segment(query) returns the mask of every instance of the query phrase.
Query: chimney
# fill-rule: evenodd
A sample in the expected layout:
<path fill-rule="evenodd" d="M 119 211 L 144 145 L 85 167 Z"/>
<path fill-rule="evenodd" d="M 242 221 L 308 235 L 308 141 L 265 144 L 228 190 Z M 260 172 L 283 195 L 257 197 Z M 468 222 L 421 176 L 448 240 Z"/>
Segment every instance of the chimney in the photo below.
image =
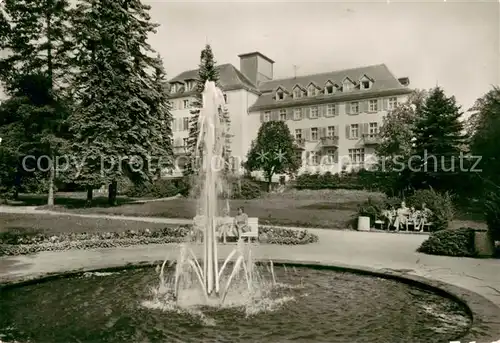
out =
<path fill-rule="evenodd" d="M 409 86 L 410 82 L 410 81 L 408 77 L 402 77 L 397 80 L 401 83 L 400 84 L 406 87 Z"/>
<path fill-rule="evenodd" d="M 258 86 L 258 84 L 264 81 L 269 81 L 273 79 L 273 67 L 274 61 L 259 52 L 253 52 L 237 55 L 240 59 L 240 70 L 254 85 Z"/>

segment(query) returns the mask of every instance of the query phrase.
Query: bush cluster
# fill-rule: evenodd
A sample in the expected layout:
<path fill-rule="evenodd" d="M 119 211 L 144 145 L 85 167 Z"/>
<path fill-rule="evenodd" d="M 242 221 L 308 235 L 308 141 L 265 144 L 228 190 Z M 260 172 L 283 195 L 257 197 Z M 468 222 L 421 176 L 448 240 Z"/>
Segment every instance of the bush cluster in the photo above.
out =
<path fill-rule="evenodd" d="M 472 257 L 476 256 L 474 239 L 475 235 L 473 228 L 465 227 L 454 230 L 444 230 L 434 233 L 425 241 L 422 244 L 417 251 L 428 254 L 461 257 Z"/>
<path fill-rule="evenodd" d="M 151 183 L 133 185 L 129 187 L 125 194 L 129 197 L 139 198 L 140 197 L 163 198 L 171 197 L 180 194 L 183 196 L 198 196 L 196 187 L 189 177 L 182 177 L 184 178 L 170 179 L 158 179 Z M 228 185 L 232 199 L 254 199 L 261 196 L 261 188 L 259 184 L 250 179 L 243 178 L 239 183 L 237 179 L 228 180 Z"/>
<path fill-rule="evenodd" d="M 129 187 L 125 194 L 129 197 L 140 198 L 140 197 L 163 198 L 171 197 L 180 194 L 184 196 L 188 195 L 189 191 L 189 184 L 185 178 L 169 179 L 162 179 L 160 178 L 150 183 L 144 183 L 133 185 Z"/>
<path fill-rule="evenodd" d="M 447 192 L 443 194 L 430 189 L 428 190 L 419 190 L 405 200 L 407 206 L 420 210 L 424 202 L 433 214 L 430 220 L 434 225 L 430 228 L 434 231 L 440 231 L 448 228 L 449 224 L 453 219 L 454 213 L 454 208 L 451 197 Z M 357 216 L 366 216 L 370 218 L 371 226 L 373 226 L 375 220 L 382 218 L 382 213 L 384 210 L 392 208 L 397 209 L 399 208 L 403 199 L 396 197 L 391 197 L 384 200 L 377 200 L 370 198 L 365 202 L 359 205 L 354 219 L 353 217 L 353 224 L 356 225 Z"/>
<path fill-rule="evenodd" d="M 298 176 L 295 181 L 295 188 L 300 189 L 309 189 L 313 190 L 324 189 L 341 189 L 364 190 L 376 191 L 386 189 L 387 178 L 384 174 L 376 171 L 371 171 L 362 169 L 363 170 L 346 173 L 345 172 L 334 174 L 330 172 L 322 173 L 305 173 Z"/>
<path fill-rule="evenodd" d="M 494 240 L 500 241 L 500 196 L 494 192 L 490 192 L 485 198 L 484 204 L 485 212 L 485 217 L 488 228 Z"/>
<path fill-rule="evenodd" d="M 418 190 L 406 200 L 407 206 L 416 208 L 421 210 L 423 202 L 433 213 L 433 214 L 430 220 L 434 224 L 432 229 L 436 231 L 447 229 L 454 216 L 454 208 L 452 199 L 449 193 L 440 193 L 432 189 L 425 190 Z"/>
<path fill-rule="evenodd" d="M 4 232 L 0 234 L 0 255 L 18 255 L 34 253 L 44 251 L 57 251 L 75 249 L 107 248 L 143 244 L 160 244 L 185 242 L 191 239 L 192 226 L 180 226 L 178 227 L 168 227 L 158 230 L 144 230 L 136 231 L 130 230 L 122 232 L 73 233 L 64 233 L 51 235 L 35 231 L 27 232 L 16 231 Z M 312 234 L 305 230 L 293 230 L 284 228 L 266 227 L 259 227 L 259 238 L 265 243 L 273 244 L 294 245 L 314 243 L 318 241 L 317 235 Z"/>

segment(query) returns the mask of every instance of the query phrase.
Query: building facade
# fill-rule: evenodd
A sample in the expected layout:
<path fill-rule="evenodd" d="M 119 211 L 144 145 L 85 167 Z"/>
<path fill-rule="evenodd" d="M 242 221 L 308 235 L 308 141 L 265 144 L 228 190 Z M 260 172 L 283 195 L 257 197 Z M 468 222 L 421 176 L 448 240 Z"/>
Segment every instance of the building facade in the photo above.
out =
<path fill-rule="evenodd" d="M 224 92 L 231 121 L 230 131 L 233 136 L 231 144 L 232 154 L 238 162 L 243 162 L 252 142 L 256 137 L 261 123 L 272 120 L 285 121 L 297 143 L 302 162 L 299 172 L 330 172 L 335 173 L 345 170 L 364 168 L 375 162 L 375 148 L 379 141 L 378 134 L 385 115 L 399 103 L 404 102 L 411 91 L 408 78 L 396 78 L 384 64 L 281 79 L 273 80 L 273 61 L 259 52 L 240 55 L 240 70 L 229 64 L 219 65 L 220 85 Z M 178 158 L 178 169 L 173 176 L 179 175 L 182 166 L 189 126 L 190 108 L 198 70 L 193 70 L 182 73 L 169 81 L 169 89 L 174 118 L 173 129 L 174 152 Z"/>

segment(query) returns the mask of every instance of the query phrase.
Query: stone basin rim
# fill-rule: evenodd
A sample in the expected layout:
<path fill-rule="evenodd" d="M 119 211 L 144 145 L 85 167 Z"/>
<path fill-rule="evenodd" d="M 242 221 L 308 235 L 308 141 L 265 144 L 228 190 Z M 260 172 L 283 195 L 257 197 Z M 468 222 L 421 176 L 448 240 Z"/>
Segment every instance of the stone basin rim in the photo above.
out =
<path fill-rule="evenodd" d="M 379 269 L 367 267 L 319 261 L 283 259 L 272 259 L 274 265 L 279 266 L 285 265 L 289 267 L 300 267 L 329 270 L 383 278 L 400 282 L 429 291 L 457 302 L 463 305 L 468 315 L 472 320 L 465 336 L 452 338 L 452 340 L 473 341 L 479 343 L 495 343 L 500 337 L 500 307 L 476 292 L 444 282 L 391 269 Z M 51 281 L 63 278 L 69 278 L 90 272 L 116 272 L 135 269 L 155 267 L 162 264 L 164 260 L 148 261 L 131 262 L 122 264 L 96 268 L 88 267 L 59 272 L 39 274 L 34 276 L 26 276 L 5 280 L 0 279 L 0 291 Z M 270 260 L 261 258 L 253 261 L 262 264 L 269 264 Z M 476 335 L 481 335 L 480 340 Z M 221 263 L 224 259 L 219 259 Z"/>

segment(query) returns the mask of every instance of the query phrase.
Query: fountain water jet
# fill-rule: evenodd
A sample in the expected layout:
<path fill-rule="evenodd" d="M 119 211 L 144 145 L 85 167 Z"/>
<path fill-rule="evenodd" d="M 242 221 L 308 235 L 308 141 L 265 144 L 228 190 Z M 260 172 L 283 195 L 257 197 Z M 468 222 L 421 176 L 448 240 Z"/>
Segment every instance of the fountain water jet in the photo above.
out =
<path fill-rule="evenodd" d="M 232 283 L 238 274 L 243 272 L 247 290 L 251 294 L 253 293 L 254 271 L 251 250 L 245 258 L 245 248 L 242 240 L 238 241 L 238 246 L 228 255 L 219 271 L 216 225 L 218 194 L 223 191 L 223 184 L 220 172 L 223 167 L 223 151 L 227 127 L 221 122 L 220 115 L 225 106 L 224 96 L 221 90 L 215 86 L 214 82 L 206 81 L 203 93 L 203 106 L 200 110 L 198 122 L 199 134 L 195 150 L 197 154 L 201 151 L 202 166 L 198 174 L 199 180 L 202 184 L 200 202 L 202 214 L 200 223 L 203 229 L 203 262 L 201 266 L 194 252 L 185 244 L 181 245 L 176 265 L 174 279 L 174 297 L 177 301 L 182 290 L 181 285 L 187 277 L 188 271 L 194 272 L 196 282 L 201 288 L 208 303 L 210 298 L 216 298 L 222 306 L 224 302 Z M 232 270 L 221 294 L 221 280 L 224 272 L 234 257 L 234 265 Z M 164 270 L 166 262 L 161 266 L 160 279 L 160 288 L 165 287 Z"/>

